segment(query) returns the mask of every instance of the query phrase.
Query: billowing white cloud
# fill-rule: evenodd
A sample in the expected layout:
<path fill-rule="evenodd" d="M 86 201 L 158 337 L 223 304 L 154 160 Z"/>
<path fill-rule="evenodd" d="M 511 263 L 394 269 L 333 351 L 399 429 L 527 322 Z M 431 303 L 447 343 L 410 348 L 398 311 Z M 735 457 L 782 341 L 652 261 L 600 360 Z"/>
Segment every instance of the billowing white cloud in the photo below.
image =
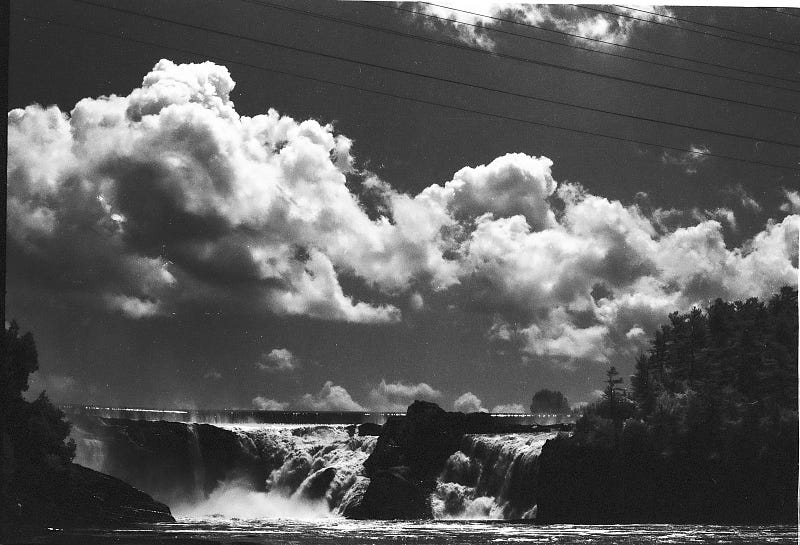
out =
<path fill-rule="evenodd" d="M 297 370 L 301 364 L 300 359 L 289 350 L 285 348 L 275 348 L 269 352 L 262 353 L 255 365 L 258 370 L 270 373 L 288 373 Z"/>
<path fill-rule="evenodd" d="M 496 413 L 527 414 L 529 411 L 522 404 L 516 403 L 512 403 L 508 404 L 500 404 L 495 406 L 491 411 L 492 413 Z"/>
<path fill-rule="evenodd" d="M 686 310 L 714 298 L 739 299 L 754 296 L 768 297 L 783 285 L 797 285 L 797 233 L 800 216 L 788 216 L 780 222 L 769 221 L 764 230 L 740 248 L 727 248 L 720 222 L 704 218 L 695 225 L 668 228 L 663 234 L 653 226 L 664 219 L 649 217 L 636 205 L 627 206 L 590 194 L 579 187 L 563 184 L 556 193 L 564 202 L 563 214 L 555 226 L 537 232 L 519 215 L 508 218 L 479 217 L 463 246 L 463 274 L 469 273 L 470 296 L 498 316 L 490 335 L 503 344 L 514 343 L 527 358 L 568 363 L 579 361 L 609 362 L 613 356 L 634 354 L 637 349 L 646 348 L 646 340 L 672 310 Z"/>
<path fill-rule="evenodd" d="M 442 395 L 440 391 L 435 389 L 426 383 L 413 384 L 401 382 L 387 383 L 383 378 L 380 383 L 371 390 L 368 396 L 368 403 L 370 408 L 377 411 L 398 412 L 404 412 L 415 400 L 434 401 L 438 400 Z"/>
<path fill-rule="evenodd" d="M 738 227 L 736 216 L 733 210 L 727 207 L 719 207 L 715 209 L 701 211 L 698 209 L 693 209 L 692 213 L 697 221 L 704 221 L 708 219 L 715 219 L 728 225 L 729 228 L 736 231 Z"/>
<path fill-rule="evenodd" d="M 108 306 L 138 318 L 172 311 L 180 302 L 237 299 L 243 303 L 266 312 L 354 322 L 392 322 L 401 319 L 396 306 L 355 300 L 340 287 L 339 274 L 357 275 L 375 288 L 390 293 L 404 292 L 415 278 L 432 279 L 441 289 L 456 282 L 457 264 L 443 257 L 442 228 L 453 220 L 435 204 L 390 191 L 385 195 L 393 218 L 369 219 L 357 196 L 346 187 L 344 174 L 352 171 L 351 141 L 313 120 L 298 122 L 273 111 L 252 117 L 238 115 L 229 96 L 234 84 L 226 68 L 210 63 L 178 65 L 162 59 L 130 95 L 83 99 L 68 113 L 35 105 L 9 112 L 8 210 L 11 219 L 9 235 L 19 253 L 46 271 L 58 270 L 45 283 L 66 285 L 106 300 Z"/>
<path fill-rule="evenodd" d="M 434 307 L 442 291 L 469 311 L 485 312 L 495 318 L 488 337 L 503 350 L 518 350 L 520 358 L 569 365 L 585 362 L 605 363 L 637 352 L 670 311 L 687 310 L 712 298 L 766 297 L 784 285 L 797 286 L 798 192 L 786 191 L 785 218 L 765 222 L 763 230 L 735 249 L 726 244 L 722 222 L 736 229 L 736 216 L 730 206 L 708 211 L 652 208 L 642 194 L 633 205 L 595 195 L 577 184 L 554 180 L 551 159 L 518 153 L 505 154 L 484 165 L 463 167 L 449 179 L 411 195 L 399 192 L 371 173 L 355 171 L 350 139 L 313 120 L 299 122 L 274 111 L 252 117 L 238 115 L 229 97 L 234 84 L 226 68 L 210 63 L 179 65 L 163 60 L 130 95 L 83 99 L 68 113 L 35 105 L 9 112 L 8 194 L 10 270 L 30 270 L 36 285 L 140 320 L 159 314 L 167 319 L 184 304 L 225 304 L 256 312 L 362 323 L 391 323 L 401 320 L 400 302 L 420 313 Z M 433 387 L 382 382 L 369 394 L 372 406 L 397 407 L 410 396 L 436 393 Z M 299 403 L 307 408 L 361 408 L 342 387 L 328 382 L 318 395 L 306 394 Z M 737 211 L 760 212 L 762 207 L 739 185 L 728 192 Z M 267 353 L 264 367 L 287 370 L 297 362 Z M 362 286 L 358 299 L 343 288 L 345 276 Z M 348 188 L 345 173 L 362 179 L 358 193 Z"/>
<path fill-rule="evenodd" d="M 272 411 L 280 411 L 285 410 L 289 407 L 288 403 L 278 401 L 270 398 L 266 398 L 261 396 L 256 396 L 258 397 L 253 398 L 252 403 L 253 407 L 259 410 Z"/>
<path fill-rule="evenodd" d="M 534 230 L 541 230 L 555 225 L 555 218 L 546 199 L 556 190 L 556 183 L 551 174 L 552 161 L 545 157 L 536 158 L 519 153 L 498 157 L 488 165 L 481 165 L 475 168 L 466 167 L 456 172 L 452 180 L 442 186 L 434 185 L 426 189 L 420 196 L 429 198 L 449 210 L 455 218 L 473 218 L 489 213 L 494 217 L 512 217 L 521 214 Z"/>
<path fill-rule="evenodd" d="M 470 392 L 466 392 L 455 400 L 453 406 L 455 411 L 467 413 L 476 412 L 488 412 L 482 406 L 482 402 L 477 396 Z"/>
<path fill-rule="evenodd" d="M 363 406 L 353 400 L 351 396 L 344 387 L 335 384 L 331 381 L 326 381 L 322 388 L 317 394 L 304 394 L 298 401 L 297 405 L 300 409 L 318 411 L 360 411 L 365 410 Z"/>

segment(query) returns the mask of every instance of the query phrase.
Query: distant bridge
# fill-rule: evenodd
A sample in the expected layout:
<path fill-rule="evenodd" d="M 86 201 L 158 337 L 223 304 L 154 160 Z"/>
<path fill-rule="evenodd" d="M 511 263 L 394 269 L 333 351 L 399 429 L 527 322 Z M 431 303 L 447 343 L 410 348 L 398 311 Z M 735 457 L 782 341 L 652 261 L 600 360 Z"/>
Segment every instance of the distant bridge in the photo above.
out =
<path fill-rule="evenodd" d="M 384 424 L 389 417 L 404 416 L 405 412 L 334 411 L 272 411 L 237 409 L 172 410 L 130 407 L 116 407 L 65 405 L 60 408 L 68 415 L 88 415 L 105 418 L 116 418 L 134 420 L 159 420 L 181 422 L 191 422 L 215 424 L 358 424 L 367 423 Z M 572 414 L 541 413 L 537 414 L 503 413 L 493 413 L 490 417 L 501 419 L 506 423 L 526 425 L 541 424 L 575 423 L 576 415 Z"/>

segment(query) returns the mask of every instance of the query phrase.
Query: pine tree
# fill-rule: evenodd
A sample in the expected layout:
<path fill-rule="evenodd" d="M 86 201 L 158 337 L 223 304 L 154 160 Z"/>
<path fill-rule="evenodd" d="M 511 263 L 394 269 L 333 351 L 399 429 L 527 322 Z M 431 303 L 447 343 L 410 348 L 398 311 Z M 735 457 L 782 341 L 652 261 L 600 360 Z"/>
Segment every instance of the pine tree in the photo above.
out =
<path fill-rule="evenodd" d="M 614 425 L 614 441 L 615 447 L 618 446 L 619 434 L 622 422 L 616 406 L 619 402 L 619 398 L 622 394 L 623 390 L 619 385 L 623 383 L 623 379 L 618 377 L 619 373 L 613 365 L 606 372 L 607 377 L 604 397 L 608 404 L 610 417 Z"/>
<path fill-rule="evenodd" d="M 640 353 L 636 360 L 635 367 L 635 373 L 631 377 L 631 384 L 634 398 L 638 404 L 640 411 L 643 415 L 647 415 L 651 414 L 655 404 L 654 379 L 650 370 L 650 364 L 648 358 L 644 353 Z"/>

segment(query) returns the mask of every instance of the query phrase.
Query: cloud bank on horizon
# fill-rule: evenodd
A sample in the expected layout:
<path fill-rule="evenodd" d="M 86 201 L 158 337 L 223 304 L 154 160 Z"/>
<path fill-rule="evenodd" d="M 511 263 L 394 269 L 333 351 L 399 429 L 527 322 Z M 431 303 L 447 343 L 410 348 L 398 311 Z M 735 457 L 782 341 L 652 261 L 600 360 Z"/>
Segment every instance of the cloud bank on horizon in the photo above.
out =
<path fill-rule="evenodd" d="M 486 338 L 498 350 L 513 351 L 523 360 L 547 360 L 566 366 L 599 364 L 638 352 L 670 311 L 685 310 L 715 298 L 767 297 L 784 285 L 798 285 L 798 192 L 786 190 L 782 212 L 738 248 L 727 247 L 723 228 L 737 226 L 734 209 L 680 211 L 620 202 L 590 193 L 578 183 L 554 180 L 551 159 L 512 152 L 483 165 L 463 167 L 444 183 L 431 185 L 415 195 L 399 192 L 373 173 L 357 169 L 351 140 L 314 120 L 296 121 L 273 110 L 251 117 L 238 114 L 229 96 L 235 84 L 226 68 L 210 62 L 178 65 L 162 59 L 129 95 L 81 99 L 70 112 L 34 105 L 8 113 L 8 243 L 37 287 L 69 296 L 75 304 L 125 315 L 132 320 L 164 319 L 181 310 L 212 304 L 245 312 L 388 326 L 404 320 L 404 312 L 425 312 L 427 301 L 448 294 L 463 308 L 494 317 Z M 438 400 L 442 393 L 428 384 L 383 383 L 370 393 L 369 406 L 393 411 L 414 397 Z M 318 394 L 306 394 L 293 405 L 316 410 L 363 410 L 344 388 L 327 381 Z M 288 373 L 300 365 L 289 350 L 274 349 L 255 364 L 266 372 Z M 287 402 L 256 397 L 255 407 L 288 407 Z"/>

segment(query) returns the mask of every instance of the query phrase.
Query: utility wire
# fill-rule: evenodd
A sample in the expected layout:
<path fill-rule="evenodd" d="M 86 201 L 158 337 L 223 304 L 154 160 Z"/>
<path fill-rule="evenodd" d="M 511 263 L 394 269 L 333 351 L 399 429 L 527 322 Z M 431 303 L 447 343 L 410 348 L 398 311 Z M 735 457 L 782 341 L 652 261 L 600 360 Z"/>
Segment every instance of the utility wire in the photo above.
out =
<path fill-rule="evenodd" d="M 675 55 L 659 51 L 622 44 L 558 30 L 537 26 L 533 24 L 471 11 L 434 3 L 423 1 L 419 3 L 485 18 L 492 20 L 531 28 L 539 30 L 606 45 L 665 57 L 733 71 L 790 82 L 800 83 L 800 80 L 758 72 L 723 64 Z M 395 7 L 375 3 L 376 6 L 392 9 L 400 9 Z M 412 12 L 420 14 L 420 12 Z"/>
<path fill-rule="evenodd" d="M 569 48 L 652 65 L 659 66 L 692 73 L 754 85 L 800 93 L 800 89 L 769 83 L 755 81 L 727 75 L 706 72 L 702 70 L 634 57 L 619 54 L 562 42 L 514 32 L 495 27 L 489 27 L 418 11 L 398 6 L 389 6 L 381 4 L 376 4 L 380 7 L 390 8 L 428 18 L 445 21 L 478 29 L 546 43 Z M 241 0 L 250 3 L 253 0 Z"/>
<path fill-rule="evenodd" d="M 508 59 L 551 68 L 638 85 L 736 104 L 780 112 L 800 115 L 800 111 L 774 106 L 760 104 L 693 91 L 592 71 L 549 62 L 492 51 L 457 43 L 439 40 L 395 30 L 352 21 L 342 20 L 353 26 L 404 37 L 435 44 L 474 52 L 491 57 Z M 260 42 L 274 46 L 274 42 L 245 37 L 238 35 L 159 17 L 144 14 L 122 8 L 113 7 L 97 4 L 89 0 L 71 0 L 74 2 L 81 3 L 172 23 L 187 27 Z M 245 0 L 251 2 L 256 2 L 260 5 L 280 9 L 296 10 L 292 8 L 255 0 Z M 296 12 L 325 19 L 338 19 L 303 10 Z"/>
<path fill-rule="evenodd" d="M 791 171 L 800 172 L 800 167 L 785 165 L 704 151 L 693 151 L 680 147 L 612 135 L 521 118 L 457 106 L 450 104 L 421 99 L 330 80 L 289 71 L 276 69 L 219 56 L 186 49 L 169 46 L 160 43 L 123 36 L 64 22 L 26 14 L 16 10 L 11 10 L 14 14 L 21 17 L 103 36 L 118 40 L 136 43 L 174 51 L 198 57 L 246 67 L 275 74 L 279 74 L 324 84 L 331 85 L 406 101 L 499 119 L 591 136 L 679 152 L 695 156 L 704 156 Z"/>
<path fill-rule="evenodd" d="M 697 21 L 670 15 L 661 14 L 656 12 L 623 5 L 611 5 L 614 7 L 647 14 L 700 26 L 720 30 L 731 33 L 784 44 L 797 47 L 800 47 L 800 43 L 791 41 L 787 41 L 758 34 L 751 33 L 730 28 Z"/>
<path fill-rule="evenodd" d="M 789 11 L 782 11 L 776 8 L 758 8 L 760 9 L 771 12 L 779 14 L 784 15 L 795 17 L 800 17 L 800 14 L 791 12 Z"/>
<path fill-rule="evenodd" d="M 487 86 L 462 81 L 384 65 L 332 54 L 324 53 L 308 49 L 285 45 L 237 35 L 246 40 L 330 59 L 352 63 L 368 67 L 461 86 L 526 99 L 563 106 L 636 120 L 710 133 L 731 137 L 791 147 L 800 148 L 800 144 L 777 140 L 767 137 L 753 136 L 674 122 L 643 116 L 591 107 L 570 102 L 553 99 Z M 280 6 L 279 8 L 307 15 L 307 11 Z M 255 0 L 241 0 L 247 2 L 272 6 Z"/>
<path fill-rule="evenodd" d="M 581 9 L 597 12 L 630 19 L 656 25 L 663 26 L 692 33 L 700 34 L 708 37 L 712 37 L 774 50 L 790 53 L 796 55 L 800 55 L 800 51 L 784 48 L 779 46 L 763 44 L 756 42 L 718 34 L 702 30 L 688 28 L 680 26 L 622 13 L 583 5 L 571 4 Z"/>

